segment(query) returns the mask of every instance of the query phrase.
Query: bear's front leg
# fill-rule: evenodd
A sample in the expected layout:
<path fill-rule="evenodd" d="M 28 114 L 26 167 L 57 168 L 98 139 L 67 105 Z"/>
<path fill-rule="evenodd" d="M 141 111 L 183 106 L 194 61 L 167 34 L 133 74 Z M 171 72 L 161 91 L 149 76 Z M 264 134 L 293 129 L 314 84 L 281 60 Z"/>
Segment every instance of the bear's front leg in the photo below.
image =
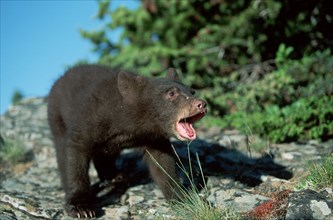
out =
<path fill-rule="evenodd" d="M 171 199 L 177 199 L 182 197 L 182 189 L 181 191 L 182 186 L 180 185 L 178 176 L 176 173 L 176 162 L 174 157 L 174 153 L 170 143 L 164 143 L 162 150 L 158 150 L 153 148 L 147 148 L 145 153 L 144 158 L 148 166 L 151 176 L 154 181 L 159 187 L 166 199 L 170 200 Z"/>
<path fill-rule="evenodd" d="M 96 198 L 90 188 L 90 182 L 88 173 L 89 167 L 89 155 L 87 151 L 83 150 L 81 146 L 73 145 L 69 145 L 67 149 L 67 153 L 66 168 L 66 180 L 64 188 L 65 188 L 66 196 L 65 209 L 68 215 L 79 218 L 86 218 L 91 217 L 91 218 L 96 216 L 95 211 Z"/>

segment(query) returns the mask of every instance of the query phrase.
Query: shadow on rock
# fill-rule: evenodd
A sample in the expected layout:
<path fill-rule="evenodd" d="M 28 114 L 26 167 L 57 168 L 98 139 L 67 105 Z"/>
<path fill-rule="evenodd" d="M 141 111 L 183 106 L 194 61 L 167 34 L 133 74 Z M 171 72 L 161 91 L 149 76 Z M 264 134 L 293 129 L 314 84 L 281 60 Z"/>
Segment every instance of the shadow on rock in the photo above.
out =
<path fill-rule="evenodd" d="M 203 140 L 196 140 L 189 145 L 189 151 L 191 160 L 192 178 L 197 188 L 200 189 L 209 176 L 216 176 L 228 178 L 238 181 L 248 186 L 253 187 L 257 186 L 263 182 L 261 177 L 267 175 L 282 179 L 290 179 L 293 175 L 285 167 L 274 162 L 274 155 L 265 155 L 260 158 L 251 158 L 244 153 L 234 149 L 230 149 L 215 143 L 210 143 Z M 140 154 L 135 151 L 129 151 L 120 155 L 116 163 L 118 174 L 112 181 L 97 182 L 92 187 L 94 191 L 98 196 L 100 208 L 106 206 L 120 203 L 121 197 L 129 188 L 151 182 L 147 168 L 143 162 Z M 177 164 L 182 164 L 189 173 L 189 164 L 187 143 L 177 141 L 172 143 L 181 161 Z M 178 173 L 184 187 L 190 187 L 191 183 L 183 172 L 179 167 Z M 203 180 L 196 154 L 198 155 L 205 179 Z"/>
<path fill-rule="evenodd" d="M 196 140 L 189 145 L 193 173 L 202 175 L 195 155 L 198 154 L 203 172 L 204 176 L 221 176 L 233 179 L 251 187 L 255 187 L 262 183 L 262 176 L 273 176 L 277 178 L 288 180 L 294 175 L 289 171 L 285 167 L 274 162 L 274 155 L 264 155 L 260 158 L 252 158 L 244 153 L 234 149 L 230 149 L 215 143 L 210 143 L 203 140 Z M 187 144 L 182 142 L 172 142 L 184 165 L 188 163 L 188 155 Z"/>
<path fill-rule="evenodd" d="M 144 184 L 151 182 L 148 170 L 146 166 L 142 160 L 141 154 L 136 151 L 130 150 L 130 151 L 123 153 L 119 157 L 116 162 L 117 172 L 118 172 L 115 178 L 111 181 L 99 181 L 92 185 L 92 189 L 98 198 L 98 202 L 100 210 L 97 213 L 97 217 L 103 215 L 102 207 L 110 205 L 117 204 L 121 203 L 121 196 L 124 195 L 127 190 L 132 187 Z"/>

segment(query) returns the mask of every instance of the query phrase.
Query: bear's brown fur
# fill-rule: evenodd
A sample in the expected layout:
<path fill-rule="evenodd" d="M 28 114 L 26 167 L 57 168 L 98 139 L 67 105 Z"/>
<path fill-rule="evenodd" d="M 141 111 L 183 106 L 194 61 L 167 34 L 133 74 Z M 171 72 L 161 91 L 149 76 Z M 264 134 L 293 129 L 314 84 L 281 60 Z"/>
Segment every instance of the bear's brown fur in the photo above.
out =
<path fill-rule="evenodd" d="M 176 164 L 169 138 L 174 136 L 181 140 L 193 140 L 197 136 L 191 124 L 206 115 L 206 105 L 205 101 L 195 98 L 190 89 L 178 81 L 175 71 L 170 69 L 166 78 L 149 78 L 123 71 L 115 71 L 106 67 L 95 65 L 82 65 L 68 70 L 61 78 L 57 80 L 51 90 L 48 100 L 48 118 L 56 149 L 58 166 L 60 171 L 62 184 L 66 194 L 65 210 L 70 215 L 76 217 L 94 217 L 96 198 L 90 187 L 90 182 L 88 173 L 89 163 L 92 160 L 101 180 L 112 180 L 116 174 L 115 169 L 115 159 L 123 148 L 140 147 L 145 153 L 144 157 L 147 163 L 152 177 L 167 199 L 176 198 L 177 186 L 168 175 L 177 181 L 177 175 L 175 169 Z M 154 160 L 158 162 L 168 174 L 161 170 Z"/>

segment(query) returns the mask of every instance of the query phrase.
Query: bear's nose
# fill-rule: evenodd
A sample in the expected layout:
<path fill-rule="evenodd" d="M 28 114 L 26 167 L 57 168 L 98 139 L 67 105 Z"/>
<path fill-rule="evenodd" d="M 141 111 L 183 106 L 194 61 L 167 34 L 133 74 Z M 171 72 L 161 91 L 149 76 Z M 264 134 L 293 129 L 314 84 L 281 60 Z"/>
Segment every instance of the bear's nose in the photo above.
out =
<path fill-rule="evenodd" d="M 205 101 L 203 100 L 196 100 L 194 104 L 198 109 L 202 111 L 205 110 L 206 105 L 207 105 Z"/>

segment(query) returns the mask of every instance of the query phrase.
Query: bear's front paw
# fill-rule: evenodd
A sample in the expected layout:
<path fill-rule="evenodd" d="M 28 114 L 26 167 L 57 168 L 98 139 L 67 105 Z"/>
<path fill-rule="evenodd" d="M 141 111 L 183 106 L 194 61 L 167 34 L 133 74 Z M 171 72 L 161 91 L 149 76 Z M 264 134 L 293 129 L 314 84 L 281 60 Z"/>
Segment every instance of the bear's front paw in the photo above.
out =
<path fill-rule="evenodd" d="M 67 204 L 65 208 L 66 211 L 69 216 L 77 218 L 92 218 L 96 217 L 96 214 L 95 207 L 90 204 Z"/>
<path fill-rule="evenodd" d="M 92 218 L 96 217 L 96 197 L 92 195 L 91 194 L 90 192 L 87 192 L 83 193 L 78 193 L 67 199 L 67 201 L 65 205 L 65 210 L 69 216 L 77 218 Z"/>

